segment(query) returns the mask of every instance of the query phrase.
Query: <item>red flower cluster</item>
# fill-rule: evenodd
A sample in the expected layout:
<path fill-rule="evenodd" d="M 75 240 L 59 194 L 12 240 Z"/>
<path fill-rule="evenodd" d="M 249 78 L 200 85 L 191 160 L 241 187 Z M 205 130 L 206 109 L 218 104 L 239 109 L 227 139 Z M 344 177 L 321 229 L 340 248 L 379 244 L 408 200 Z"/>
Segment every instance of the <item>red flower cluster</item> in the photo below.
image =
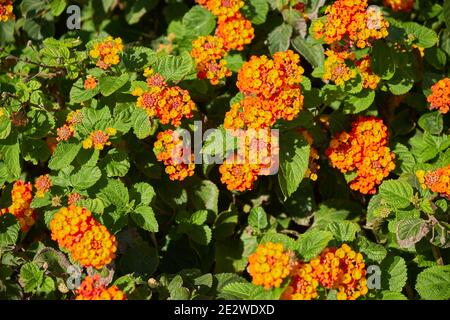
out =
<path fill-rule="evenodd" d="M 89 276 L 85 278 L 76 292 L 77 294 L 76 300 L 127 300 L 126 296 L 118 287 L 114 285 L 107 288 L 102 282 L 102 281 L 98 275 L 94 275 L 93 277 Z"/>
<path fill-rule="evenodd" d="M 148 91 L 144 91 L 140 88 L 138 88 L 133 91 L 133 95 L 138 97 L 137 106 L 143 108 L 151 118 L 157 117 L 162 124 L 171 124 L 176 127 L 180 126 L 183 118 L 189 119 L 193 117 L 193 112 L 196 108 L 195 104 L 192 100 L 188 91 L 176 86 L 168 86 L 163 77 L 158 74 L 154 74 L 150 68 L 145 71 L 147 78 Z"/>
<path fill-rule="evenodd" d="M 388 130 L 381 120 L 374 117 L 359 117 L 352 125 L 352 130 L 350 133 L 344 132 L 338 134 L 331 141 L 326 153 L 333 167 L 338 168 L 341 172 L 346 173 L 356 171 L 356 177 L 350 184 L 351 189 L 356 190 L 364 194 L 376 194 L 376 188 L 389 174 L 395 167 L 394 161 L 395 155 L 390 150 L 388 146 Z"/>
<path fill-rule="evenodd" d="M 254 30 L 250 21 L 244 18 L 239 11 L 243 6 L 244 2 L 240 0 L 197 0 L 198 3 L 206 8 L 219 18 L 215 36 L 202 36 L 193 41 L 191 55 L 195 60 L 199 79 L 209 79 L 212 85 L 217 85 L 223 78 L 231 76 L 231 72 L 226 66 L 225 55 L 231 50 L 235 50 L 242 51 L 245 45 L 250 44 L 254 37 Z"/>
<path fill-rule="evenodd" d="M 83 119 L 83 115 L 80 109 L 75 111 L 71 111 L 67 117 L 66 119 L 66 123 L 61 127 L 57 129 L 57 140 L 58 142 L 62 141 L 66 141 L 73 137 L 75 133 L 75 126 L 78 124 L 82 123 Z"/>
<path fill-rule="evenodd" d="M 7 208 L 0 209 L 0 216 L 8 213 L 15 216 L 19 222 L 22 232 L 28 231 L 35 223 L 37 214 L 30 206 L 33 198 L 32 193 L 32 186 L 30 182 L 26 182 L 19 180 L 14 183 L 11 195 L 12 200 L 12 204 Z"/>
<path fill-rule="evenodd" d="M 71 204 L 70 206 L 61 208 L 55 215 L 50 223 L 51 235 L 52 239 L 58 242 L 59 246 L 64 248 L 70 252 L 74 260 L 80 262 L 80 264 L 86 267 L 94 267 L 99 269 L 108 264 L 114 259 L 117 248 L 116 240 L 115 236 L 110 234 L 106 227 L 102 225 L 94 219 L 89 210 Z"/>

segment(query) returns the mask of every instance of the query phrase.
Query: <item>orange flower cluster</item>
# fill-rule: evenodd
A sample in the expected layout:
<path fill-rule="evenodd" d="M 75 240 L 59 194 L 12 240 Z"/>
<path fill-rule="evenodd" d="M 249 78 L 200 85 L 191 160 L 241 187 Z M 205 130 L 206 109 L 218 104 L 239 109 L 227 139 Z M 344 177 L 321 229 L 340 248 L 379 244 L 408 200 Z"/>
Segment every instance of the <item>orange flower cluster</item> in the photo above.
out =
<path fill-rule="evenodd" d="M 83 119 L 83 115 L 80 109 L 75 111 L 71 111 L 67 116 L 65 124 L 61 127 L 57 129 L 57 142 L 64 141 L 66 141 L 75 135 L 75 125 L 82 123 Z"/>
<path fill-rule="evenodd" d="M 445 78 L 435 83 L 431 88 L 432 92 L 427 99 L 430 104 L 430 109 L 438 109 L 442 114 L 446 114 L 450 108 L 450 78 Z"/>
<path fill-rule="evenodd" d="M 275 124 L 276 119 L 271 109 L 271 104 L 267 101 L 249 95 L 239 102 L 232 105 L 230 110 L 226 113 L 224 121 L 224 129 L 264 129 L 269 128 Z"/>
<path fill-rule="evenodd" d="M 205 7 L 218 18 L 218 25 L 214 36 L 209 35 L 200 37 L 193 41 L 191 55 L 194 59 L 196 63 L 197 75 L 199 79 L 208 79 L 212 85 L 217 85 L 221 79 L 231 76 L 232 72 L 226 67 L 227 63 L 224 58 L 227 53 L 232 50 L 242 51 L 245 45 L 250 44 L 254 37 L 254 30 L 250 21 L 246 19 L 239 11 L 244 5 L 243 0 L 196 0 L 199 4 Z"/>
<path fill-rule="evenodd" d="M 422 170 L 417 171 L 416 174 L 423 188 L 430 188 L 434 192 L 441 194 L 444 197 L 450 198 L 450 165 L 433 171 L 426 172 Z"/>
<path fill-rule="evenodd" d="M 319 19 L 314 22 L 313 29 L 316 39 L 324 39 L 327 44 L 333 44 L 343 41 L 353 46 L 354 45 L 359 48 L 364 48 L 370 45 L 371 41 L 387 37 L 389 24 L 384 18 L 380 9 L 375 6 L 368 6 L 367 0 L 337 0 L 330 6 L 325 9 L 326 16 L 324 21 Z"/>
<path fill-rule="evenodd" d="M 317 181 L 318 176 L 317 175 L 318 170 L 319 172 L 320 166 L 317 162 L 320 158 L 319 154 L 317 149 L 313 147 L 312 146 L 314 142 L 312 135 L 306 130 L 304 129 L 299 129 L 299 131 L 303 136 L 310 146 L 311 146 L 310 151 L 309 163 L 308 168 L 305 174 L 305 177 L 308 178 L 313 181 Z"/>
<path fill-rule="evenodd" d="M 85 80 L 84 85 L 85 90 L 92 90 L 96 88 L 97 84 L 97 80 L 94 76 L 90 75 L 88 75 Z"/>
<path fill-rule="evenodd" d="M 293 300 L 310 300 L 318 297 L 317 290 L 319 285 L 328 289 L 338 289 L 337 300 L 354 300 L 367 294 L 368 290 L 366 282 L 366 272 L 365 265 L 362 254 L 354 251 L 347 244 L 343 244 L 340 248 L 327 248 L 317 258 L 313 259 L 308 263 L 300 263 L 294 270 L 293 277 L 289 286 L 282 296 L 282 299 Z"/>
<path fill-rule="evenodd" d="M 115 258 L 115 254 L 117 250 L 116 238 L 110 234 L 106 227 L 97 222 L 92 216 L 90 211 L 85 208 L 78 207 L 74 205 L 61 208 L 55 215 L 50 224 L 51 234 L 52 239 L 57 241 L 58 245 L 70 251 L 73 259 L 86 267 L 94 267 L 99 269 L 108 264 Z"/>
<path fill-rule="evenodd" d="M 15 216 L 19 222 L 22 232 L 28 231 L 35 223 L 37 214 L 30 206 L 33 197 L 32 194 L 32 186 L 30 182 L 26 182 L 19 180 L 14 183 L 11 194 L 12 204 L 7 208 L 0 209 L 0 216 L 8 213 Z"/>
<path fill-rule="evenodd" d="M 110 137 L 115 135 L 117 132 L 115 128 L 106 128 L 105 132 L 101 130 L 97 130 L 91 133 L 88 138 L 87 138 L 83 141 L 82 145 L 84 149 L 89 149 L 93 147 L 97 150 L 103 150 L 105 146 L 107 146 L 111 145 L 111 142 L 109 141 Z"/>
<path fill-rule="evenodd" d="M 153 74 L 152 69 L 146 69 L 145 74 L 147 78 L 148 91 L 145 92 L 140 88 L 135 89 L 132 94 L 138 97 L 137 102 L 137 106 L 143 108 L 150 117 L 157 117 L 162 124 L 171 124 L 176 127 L 180 126 L 183 118 L 189 119 L 193 117 L 193 112 L 196 108 L 195 104 L 192 100 L 188 91 L 176 86 L 168 86 L 163 77 L 158 74 Z"/>
<path fill-rule="evenodd" d="M 94 44 L 93 49 L 88 54 L 94 59 L 98 59 L 96 65 L 100 68 L 104 70 L 109 69 L 113 65 L 119 64 L 120 60 L 120 55 L 123 51 L 123 44 L 121 39 L 119 38 L 114 39 L 110 36 L 103 40 Z"/>
<path fill-rule="evenodd" d="M 227 185 L 228 190 L 241 192 L 252 189 L 259 176 L 275 174 L 278 169 L 279 151 L 279 142 L 278 136 L 272 134 L 271 130 L 259 130 L 246 130 L 248 131 L 237 130 L 232 132 L 237 138 L 238 148 L 237 152 L 230 155 L 219 168 L 221 176 L 221 182 Z"/>
<path fill-rule="evenodd" d="M 224 19 L 233 17 L 238 14 L 240 10 L 244 5 L 244 1 L 240 0 L 196 0 L 196 2 L 205 7 L 214 15 L 220 19 Z"/>
<path fill-rule="evenodd" d="M 356 177 L 350 184 L 351 189 L 356 190 L 364 194 L 376 194 L 376 188 L 389 174 L 395 167 L 394 161 L 395 155 L 390 150 L 388 146 L 388 130 L 381 120 L 374 117 L 359 117 L 352 125 L 352 130 L 350 133 L 344 132 L 338 134 L 331 140 L 329 148 L 326 150 L 326 154 L 330 161 L 333 167 L 337 168 L 344 173 L 356 171 Z"/>
<path fill-rule="evenodd" d="M 374 90 L 376 89 L 381 79 L 380 77 L 372 72 L 371 65 L 371 60 L 369 56 L 365 56 L 360 60 L 355 62 L 356 67 L 359 71 L 361 75 L 363 83 L 363 88 L 368 88 Z"/>
<path fill-rule="evenodd" d="M 256 252 L 251 255 L 248 260 L 249 264 L 247 268 L 248 273 L 252 276 L 252 282 L 256 285 L 262 285 L 264 288 L 269 289 L 274 287 L 277 288 L 282 284 L 283 280 L 289 276 L 292 270 L 294 262 L 293 261 L 293 254 L 284 250 L 283 245 L 279 243 L 275 244 L 270 242 L 264 244 L 260 244 L 256 250 Z"/>
<path fill-rule="evenodd" d="M 52 186 L 52 181 L 49 176 L 48 174 L 46 175 L 42 175 L 35 179 L 35 188 L 37 189 L 36 196 L 38 198 L 43 198 L 48 191 L 49 191 Z"/>
<path fill-rule="evenodd" d="M 172 181 L 177 180 L 181 181 L 194 174 L 195 167 L 194 160 L 194 155 L 188 152 L 188 148 L 185 144 L 178 132 L 169 129 L 158 133 L 157 140 L 154 144 L 154 152 L 157 158 L 157 160 L 163 162 L 166 167 L 165 171 L 169 176 Z"/>
<path fill-rule="evenodd" d="M 13 9 L 12 0 L 0 0 L 0 22 L 6 22 L 10 19 L 12 19 L 14 18 Z"/>
<path fill-rule="evenodd" d="M 127 300 L 126 296 L 118 287 L 114 285 L 108 288 L 103 284 L 101 283 L 102 281 L 98 275 L 94 275 L 93 277 L 89 276 L 85 278 L 76 292 L 77 294 L 76 300 Z"/>
<path fill-rule="evenodd" d="M 393 11 L 397 12 L 401 11 L 406 12 L 410 12 L 414 6 L 415 0 L 384 0 L 382 5 L 392 8 Z"/>

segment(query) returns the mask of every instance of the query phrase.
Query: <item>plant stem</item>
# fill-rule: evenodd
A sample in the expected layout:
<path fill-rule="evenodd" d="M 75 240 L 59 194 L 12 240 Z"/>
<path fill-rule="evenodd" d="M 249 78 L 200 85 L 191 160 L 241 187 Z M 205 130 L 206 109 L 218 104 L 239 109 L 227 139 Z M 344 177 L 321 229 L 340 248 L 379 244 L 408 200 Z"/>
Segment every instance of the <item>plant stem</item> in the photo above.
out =
<path fill-rule="evenodd" d="M 440 250 L 435 245 L 431 244 L 431 249 L 434 257 L 438 265 L 439 265 L 443 266 L 444 264 L 443 259 L 441 255 Z"/>

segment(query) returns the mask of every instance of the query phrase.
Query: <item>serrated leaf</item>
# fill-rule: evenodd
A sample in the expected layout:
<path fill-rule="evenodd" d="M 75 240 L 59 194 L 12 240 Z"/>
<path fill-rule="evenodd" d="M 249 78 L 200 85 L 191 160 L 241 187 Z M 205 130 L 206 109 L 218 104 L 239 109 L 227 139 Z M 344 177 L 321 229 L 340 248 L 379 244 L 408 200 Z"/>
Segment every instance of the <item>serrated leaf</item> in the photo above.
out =
<path fill-rule="evenodd" d="M 446 300 L 450 299 L 450 266 L 434 266 L 424 270 L 418 275 L 416 285 L 415 287 L 417 291 L 423 299 L 432 300 Z"/>
<path fill-rule="evenodd" d="M 247 282 L 234 282 L 232 283 L 226 284 L 221 291 L 224 293 L 231 295 L 236 298 L 246 300 L 250 299 L 250 298 L 252 294 L 256 287 L 252 284 Z"/>
<path fill-rule="evenodd" d="M 438 37 L 435 31 L 426 27 L 415 22 L 406 22 L 401 25 L 409 35 L 413 35 L 417 41 L 417 45 L 424 48 L 429 48 L 434 46 L 438 42 Z"/>
<path fill-rule="evenodd" d="M 111 149 L 105 157 L 101 162 L 105 169 L 108 177 L 121 177 L 125 176 L 130 168 L 130 164 L 127 153 L 123 151 L 115 149 Z"/>
<path fill-rule="evenodd" d="M 382 300 L 407 300 L 406 295 L 405 297 L 402 293 L 393 291 L 385 290 L 383 291 L 382 292 Z"/>
<path fill-rule="evenodd" d="M 137 204 L 149 205 L 150 204 L 152 200 L 156 195 L 154 188 L 149 184 L 144 182 L 142 182 L 134 184 L 131 190 L 131 198 L 137 202 Z"/>
<path fill-rule="evenodd" d="M 269 34 L 267 39 L 269 50 L 272 55 L 277 52 L 281 52 L 285 51 L 289 48 L 290 44 L 290 39 L 293 32 L 293 28 L 289 25 L 284 23 L 274 29 Z"/>
<path fill-rule="evenodd" d="M 297 250 L 296 250 L 299 254 L 303 261 L 308 261 L 315 258 L 321 253 L 323 249 L 325 249 L 329 242 L 333 237 L 332 233 L 328 231 L 313 229 L 301 235 L 297 241 Z"/>
<path fill-rule="evenodd" d="M 49 162 L 48 167 L 53 170 L 60 170 L 70 165 L 77 155 L 81 148 L 81 145 L 77 143 L 69 143 L 59 142 Z"/>
<path fill-rule="evenodd" d="M 157 58 L 155 52 L 149 48 L 139 46 L 137 47 L 133 47 L 125 49 L 123 57 L 123 61 L 127 69 L 131 71 L 137 71 L 141 70 L 145 67 L 151 65 L 155 63 Z"/>
<path fill-rule="evenodd" d="M 151 135 L 154 132 L 155 128 L 150 121 L 146 111 L 141 108 L 136 108 L 133 112 L 132 117 L 133 129 L 135 134 L 138 139 L 144 139 Z"/>
<path fill-rule="evenodd" d="M 216 25 L 214 16 L 206 9 L 198 5 L 191 8 L 184 16 L 182 20 L 183 24 L 188 32 L 196 36 L 203 36 L 208 35 L 214 30 Z"/>
<path fill-rule="evenodd" d="M 123 207 L 127 205 L 129 201 L 129 196 L 128 191 L 124 184 L 119 180 L 109 179 L 107 185 L 101 189 L 99 196 L 107 203 L 105 204 L 111 203 L 115 205 L 115 206 L 119 208 Z"/>
<path fill-rule="evenodd" d="M 427 222 L 419 218 L 411 218 L 407 219 L 402 219 L 397 222 L 396 229 L 396 237 L 398 245 L 403 248 L 406 248 L 411 246 L 418 242 L 429 233 L 430 227 Z"/>
<path fill-rule="evenodd" d="M 33 262 L 30 262 L 23 265 L 20 270 L 19 281 L 25 292 L 28 293 L 32 292 L 40 286 L 43 280 L 44 272 L 45 271 L 41 270 L 37 264 Z"/>
<path fill-rule="evenodd" d="M 401 292 L 406 283 L 407 279 L 407 269 L 405 261 L 402 257 L 398 256 L 390 256 L 383 261 L 382 266 L 382 280 L 383 288 L 387 288 L 391 291 Z"/>
<path fill-rule="evenodd" d="M 328 225 L 327 229 L 332 233 L 335 239 L 342 242 L 350 242 L 354 240 L 356 236 L 356 234 L 360 229 L 359 225 L 355 223 L 350 221 L 345 220 L 343 221 L 338 221 L 332 222 Z"/>
<path fill-rule="evenodd" d="M 249 225 L 254 227 L 260 230 L 266 228 L 268 224 L 267 218 L 267 214 L 266 213 L 262 207 L 254 207 L 250 212 L 248 219 L 248 221 Z"/>
<path fill-rule="evenodd" d="M 408 207 L 410 205 L 413 195 L 413 190 L 412 186 L 408 183 L 404 181 L 400 180 L 387 180 L 382 183 L 379 189 L 379 194 L 388 204 L 394 208 L 400 209 Z"/>
<path fill-rule="evenodd" d="M 358 243 L 359 251 L 365 255 L 366 255 L 369 260 L 375 261 L 379 263 L 385 258 L 387 254 L 387 250 L 381 245 L 370 241 L 364 237 L 359 237 L 358 239 Z"/>
<path fill-rule="evenodd" d="M 281 243 L 283 246 L 285 250 L 297 250 L 297 245 L 296 241 L 289 237 L 283 234 L 271 232 L 270 233 L 266 233 L 262 238 L 260 242 L 261 243 L 265 243 L 269 242 L 276 243 Z"/>
<path fill-rule="evenodd" d="M 123 73 L 122 75 L 118 76 L 104 76 L 100 77 L 99 82 L 99 88 L 101 93 L 105 96 L 109 96 L 121 88 L 128 82 L 129 78 L 129 77 L 128 73 Z"/>
<path fill-rule="evenodd" d="M 101 177 L 101 172 L 99 168 L 97 167 L 83 166 L 82 168 L 71 176 L 70 180 L 73 187 L 80 190 L 84 190 L 89 188 L 95 184 Z"/>
<path fill-rule="evenodd" d="M 438 111 L 434 111 L 434 112 L 425 113 L 419 118 L 418 123 L 421 128 L 430 133 L 435 135 L 439 135 L 442 132 L 443 128 L 443 118 L 442 114 Z"/>
<path fill-rule="evenodd" d="M 0 247 L 8 246 L 13 245 L 17 242 L 19 234 L 20 227 L 19 223 L 15 217 L 11 214 L 4 214 L 0 216 Z"/>
<path fill-rule="evenodd" d="M 97 87 L 93 89 L 87 90 L 84 87 L 84 83 L 83 79 L 79 78 L 73 85 L 70 92 L 70 102 L 74 104 L 81 103 L 88 100 L 93 98 L 94 97 L 100 92 L 99 87 L 100 86 L 95 86 Z"/>
<path fill-rule="evenodd" d="M 296 51 L 300 53 L 314 68 L 321 66 L 323 66 L 325 59 L 323 46 L 320 44 L 314 44 L 310 39 L 312 38 L 303 39 L 299 36 L 298 36 L 292 40 L 292 45 Z"/>
<path fill-rule="evenodd" d="M 145 230 L 152 232 L 158 232 L 159 228 L 158 227 L 158 223 L 155 217 L 155 215 L 152 208 L 148 206 L 143 205 L 139 205 L 131 214 L 132 219 L 136 222 L 136 224 Z"/>
<path fill-rule="evenodd" d="M 188 51 L 187 53 L 185 50 L 180 56 L 167 55 L 159 56 L 154 67 L 155 71 L 160 74 L 168 81 L 177 82 L 182 80 L 191 74 L 195 73 L 194 66 L 194 62 Z"/>

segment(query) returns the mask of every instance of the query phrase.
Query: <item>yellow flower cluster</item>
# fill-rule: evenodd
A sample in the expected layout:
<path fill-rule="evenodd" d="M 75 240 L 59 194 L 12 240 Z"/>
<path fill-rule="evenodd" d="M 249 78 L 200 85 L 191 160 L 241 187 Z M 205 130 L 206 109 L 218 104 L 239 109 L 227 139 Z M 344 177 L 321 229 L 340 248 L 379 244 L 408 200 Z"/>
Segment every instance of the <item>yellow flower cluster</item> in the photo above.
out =
<path fill-rule="evenodd" d="M 150 118 L 157 117 L 162 124 L 171 124 L 176 127 L 180 126 L 183 118 L 189 119 L 193 117 L 193 112 L 196 108 L 195 104 L 192 100 L 188 91 L 176 86 L 168 86 L 163 77 L 158 74 L 153 74 L 153 69 L 147 69 L 144 73 L 147 79 L 148 90 L 144 92 L 141 88 L 135 89 L 132 94 L 138 97 L 137 102 L 137 106 L 144 109 Z"/>
<path fill-rule="evenodd" d="M 119 38 L 114 39 L 110 36 L 105 39 L 101 41 L 94 44 L 93 49 L 89 51 L 90 56 L 94 59 L 98 59 L 96 65 L 100 68 L 104 70 L 108 69 L 113 65 L 117 65 L 120 61 L 120 55 L 123 51 L 123 44 L 121 39 Z"/>
<path fill-rule="evenodd" d="M 126 300 L 127 298 L 125 294 L 116 286 L 114 285 L 107 288 L 104 284 L 101 283 L 102 281 L 98 275 L 91 276 L 87 276 L 83 281 L 80 286 L 76 291 L 77 295 L 75 299 L 78 300 Z"/>
<path fill-rule="evenodd" d="M 109 141 L 110 137 L 116 135 L 117 132 L 115 128 L 106 128 L 106 130 L 105 131 L 99 130 L 93 131 L 95 132 L 90 133 L 89 137 L 84 140 L 82 144 L 83 148 L 85 149 L 89 149 L 93 147 L 97 150 L 103 150 L 105 146 L 107 146 L 111 145 L 111 142 Z"/>
<path fill-rule="evenodd" d="M 368 290 L 366 279 L 366 272 L 365 265 L 362 254 L 354 251 L 347 244 L 343 244 L 340 248 L 327 248 L 316 258 L 307 263 L 299 263 L 294 269 L 293 275 L 290 284 L 284 293 L 281 299 L 292 300 L 310 300 L 318 297 L 317 288 L 321 286 L 328 289 L 335 289 L 338 291 L 337 296 L 337 300 L 354 300 L 367 294 Z"/>
<path fill-rule="evenodd" d="M 352 125 L 352 130 L 350 134 L 344 131 L 331 140 L 329 148 L 325 152 L 333 167 L 337 168 L 344 173 L 356 171 L 356 177 L 350 184 L 351 189 L 356 190 L 364 194 L 376 194 L 376 188 L 389 174 L 395 167 L 394 161 L 395 155 L 390 150 L 388 146 L 388 130 L 381 119 L 373 117 L 359 117 Z"/>
<path fill-rule="evenodd" d="M 116 238 L 110 234 L 106 227 L 97 222 L 92 216 L 90 211 L 85 208 L 78 207 L 74 205 L 61 208 L 55 215 L 50 223 L 51 235 L 52 239 L 56 241 L 60 247 L 63 247 L 71 253 L 73 259 L 86 267 L 94 267 L 99 269 L 108 264 L 115 258 L 115 254 L 117 250 Z"/>
<path fill-rule="evenodd" d="M 178 132 L 169 129 L 158 133 L 157 140 L 154 144 L 154 151 L 158 161 L 163 162 L 166 167 L 165 170 L 171 180 L 177 180 L 181 181 L 188 177 L 193 175 L 195 170 L 194 155 L 187 152 L 190 147 L 185 144 Z"/>
<path fill-rule="evenodd" d="M 284 279 L 290 275 L 293 267 L 293 254 L 287 251 L 285 251 L 282 244 L 276 243 L 268 242 L 264 244 L 260 244 L 256 250 L 256 252 L 251 255 L 248 260 L 249 264 L 247 268 L 248 273 L 252 276 L 252 282 L 256 285 L 261 285 L 268 289 L 275 287 L 276 288 L 280 287 Z"/>
<path fill-rule="evenodd" d="M 0 0 L 0 22 L 6 22 L 11 19 L 14 19 L 13 8 L 12 0 Z"/>
<path fill-rule="evenodd" d="M 417 176 L 420 182 L 423 189 L 430 188 L 434 192 L 438 193 L 447 198 L 450 199 L 450 165 L 433 171 L 424 172 L 424 170 L 420 170 L 416 172 L 416 176 Z"/>
<path fill-rule="evenodd" d="M 384 0 L 383 3 L 384 6 L 390 7 L 393 11 L 398 12 L 400 11 L 405 12 L 410 12 L 414 6 L 415 0 Z"/>
<path fill-rule="evenodd" d="M 214 36 L 209 35 L 200 37 L 193 41 L 191 55 L 194 59 L 196 63 L 197 75 L 199 79 L 208 79 L 212 85 L 218 85 L 221 79 L 231 76 L 232 72 L 227 67 L 227 63 L 224 58 L 230 50 L 235 50 L 242 51 L 245 45 L 250 44 L 254 37 L 254 30 L 250 21 L 246 19 L 239 11 L 244 5 L 243 0 L 197 0 L 198 3 L 206 8 L 218 18 L 218 25 Z"/>
<path fill-rule="evenodd" d="M 14 215 L 19 222 L 22 232 L 28 231 L 35 223 L 37 214 L 30 206 L 33 197 L 32 194 L 32 187 L 31 183 L 19 180 L 14 183 L 11 193 L 12 204 L 6 208 L 0 209 L 0 216 L 8 213 Z"/>
<path fill-rule="evenodd" d="M 384 18 L 380 9 L 375 6 L 368 6 L 367 0 L 337 0 L 332 5 L 327 7 L 325 12 L 326 14 L 325 20 L 319 19 L 314 22 L 313 26 L 314 34 L 317 39 L 324 39 L 327 44 L 334 44 L 343 41 L 352 46 L 363 48 L 370 45 L 371 41 L 387 37 L 389 24 Z"/>
<path fill-rule="evenodd" d="M 52 181 L 49 176 L 48 174 L 46 175 L 42 175 L 35 179 L 35 188 L 37 189 L 36 196 L 38 198 L 43 198 L 48 191 L 49 191 L 52 186 Z"/>

